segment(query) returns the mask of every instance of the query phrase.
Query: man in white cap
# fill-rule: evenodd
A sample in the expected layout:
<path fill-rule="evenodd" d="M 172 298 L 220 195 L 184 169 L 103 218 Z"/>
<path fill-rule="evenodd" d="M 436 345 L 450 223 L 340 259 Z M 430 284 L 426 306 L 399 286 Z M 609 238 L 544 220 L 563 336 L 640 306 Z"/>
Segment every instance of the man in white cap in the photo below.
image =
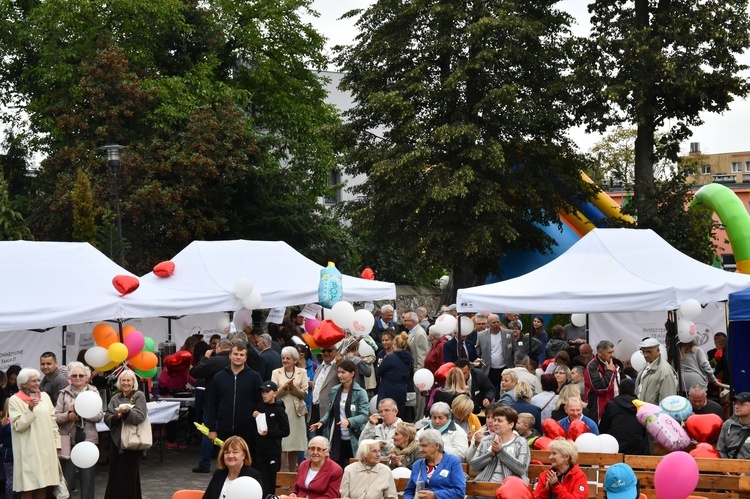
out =
<path fill-rule="evenodd" d="M 638 374 L 636 381 L 635 395 L 639 399 L 646 402 L 658 405 L 660 401 L 666 397 L 677 394 L 677 375 L 673 367 L 668 363 L 667 359 L 661 357 L 659 341 L 653 338 L 649 338 L 642 341 L 639 345 L 647 364 Z"/>

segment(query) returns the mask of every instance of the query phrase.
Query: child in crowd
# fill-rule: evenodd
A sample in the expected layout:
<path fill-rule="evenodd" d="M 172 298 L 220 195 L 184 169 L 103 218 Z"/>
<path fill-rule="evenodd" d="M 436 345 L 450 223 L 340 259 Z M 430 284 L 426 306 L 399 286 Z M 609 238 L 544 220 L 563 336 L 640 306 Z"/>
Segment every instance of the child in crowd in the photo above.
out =
<path fill-rule="evenodd" d="M 261 384 L 262 396 L 262 402 L 258 406 L 252 417 L 257 419 L 260 415 L 264 415 L 267 429 L 262 431 L 262 425 L 258 425 L 259 438 L 256 449 L 257 455 L 253 461 L 253 465 L 259 470 L 263 478 L 263 497 L 270 495 L 275 495 L 277 473 L 280 469 L 281 455 L 281 440 L 290 434 L 290 429 L 288 417 L 285 411 L 284 403 L 276 399 L 278 388 L 274 382 L 268 381 Z"/>
<path fill-rule="evenodd" d="M 527 440 L 529 447 L 533 449 L 533 444 L 541 435 L 534 427 L 536 423 L 536 419 L 531 413 L 520 413 L 518 416 L 518 420 L 516 426 L 516 430 L 519 435 Z"/>

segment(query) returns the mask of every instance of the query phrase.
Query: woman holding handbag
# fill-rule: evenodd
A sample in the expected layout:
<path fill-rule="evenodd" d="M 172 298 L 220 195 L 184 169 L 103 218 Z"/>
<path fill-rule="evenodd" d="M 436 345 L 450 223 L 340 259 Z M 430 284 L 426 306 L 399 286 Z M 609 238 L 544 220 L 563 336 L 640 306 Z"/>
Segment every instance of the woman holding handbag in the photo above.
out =
<path fill-rule="evenodd" d="M 91 370 L 81 362 L 71 362 L 68 366 L 68 377 L 71 384 L 60 391 L 55 409 L 55 418 L 59 428 L 62 444 L 60 457 L 63 474 L 69 487 L 73 486 L 76 470 L 79 472 L 80 482 L 81 499 L 94 499 L 95 466 L 84 469 L 76 467 L 70 458 L 70 450 L 78 443 L 86 441 L 98 444 L 98 435 L 95 424 L 103 419 L 102 411 L 92 418 L 86 419 L 81 418 L 75 411 L 75 400 L 78 395 L 86 391 L 99 392 L 96 388 L 88 383 L 91 376 Z"/>
<path fill-rule="evenodd" d="M 104 416 L 104 421 L 110 429 L 111 440 L 109 470 L 108 480 L 104 499 L 142 499 L 139 469 L 143 450 L 128 450 L 124 448 L 121 436 L 124 425 L 138 425 L 146 420 L 148 416 L 145 394 L 137 390 L 137 379 L 134 372 L 126 369 L 122 371 L 116 383 L 116 388 L 122 391 L 111 398 Z"/>

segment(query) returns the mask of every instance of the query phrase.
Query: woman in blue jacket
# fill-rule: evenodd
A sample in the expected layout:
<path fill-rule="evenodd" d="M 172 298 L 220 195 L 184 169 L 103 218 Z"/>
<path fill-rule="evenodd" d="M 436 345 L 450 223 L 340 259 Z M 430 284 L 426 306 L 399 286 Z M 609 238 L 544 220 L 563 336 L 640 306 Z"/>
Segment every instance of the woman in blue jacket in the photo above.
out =
<path fill-rule="evenodd" d="M 331 392 L 329 408 L 320 421 L 312 424 L 310 430 L 315 431 L 327 425 L 330 444 L 330 457 L 343 469 L 356 454 L 358 446 L 358 439 L 368 419 L 369 403 L 366 391 L 354 381 L 358 368 L 352 360 L 344 360 L 337 365 L 339 380 L 341 384 L 334 386 Z"/>
<path fill-rule="evenodd" d="M 406 396 L 408 389 L 408 382 L 412 372 L 413 358 L 408 348 L 408 333 L 402 333 L 395 337 L 393 342 L 394 350 L 385 356 L 376 371 L 376 375 L 380 378 L 380 382 L 378 392 L 378 403 L 385 398 L 390 398 L 394 400 L 398 407 L 398 414 L 402 415 L 406 414 Z"/>
<path fill-rule="evenodd" d="M 423 458 L 413 464 L 410 478 L 403 495 L 403 499 L 463 499 L 465 494 L 466 486 L 465 476 L 462 469 L 460 459 L 444 452 L 442 438 L 438 430 L 429 429 L 423 431 L 419 439 L 419 445 Z"/>

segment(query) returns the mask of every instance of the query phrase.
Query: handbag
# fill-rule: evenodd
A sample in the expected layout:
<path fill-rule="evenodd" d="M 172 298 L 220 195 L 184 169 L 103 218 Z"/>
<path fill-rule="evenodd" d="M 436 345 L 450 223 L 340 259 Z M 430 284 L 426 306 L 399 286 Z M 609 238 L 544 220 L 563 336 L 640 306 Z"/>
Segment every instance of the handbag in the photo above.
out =
<path fill-rule="evenodd" d="M 126 450 L 148 450 L 153 444 L 151 425 L 147 415 L 143 422 L 136 425 L 135 424 L 123 423 L 121 430 L 121 444 L 120 448 Z"/>

